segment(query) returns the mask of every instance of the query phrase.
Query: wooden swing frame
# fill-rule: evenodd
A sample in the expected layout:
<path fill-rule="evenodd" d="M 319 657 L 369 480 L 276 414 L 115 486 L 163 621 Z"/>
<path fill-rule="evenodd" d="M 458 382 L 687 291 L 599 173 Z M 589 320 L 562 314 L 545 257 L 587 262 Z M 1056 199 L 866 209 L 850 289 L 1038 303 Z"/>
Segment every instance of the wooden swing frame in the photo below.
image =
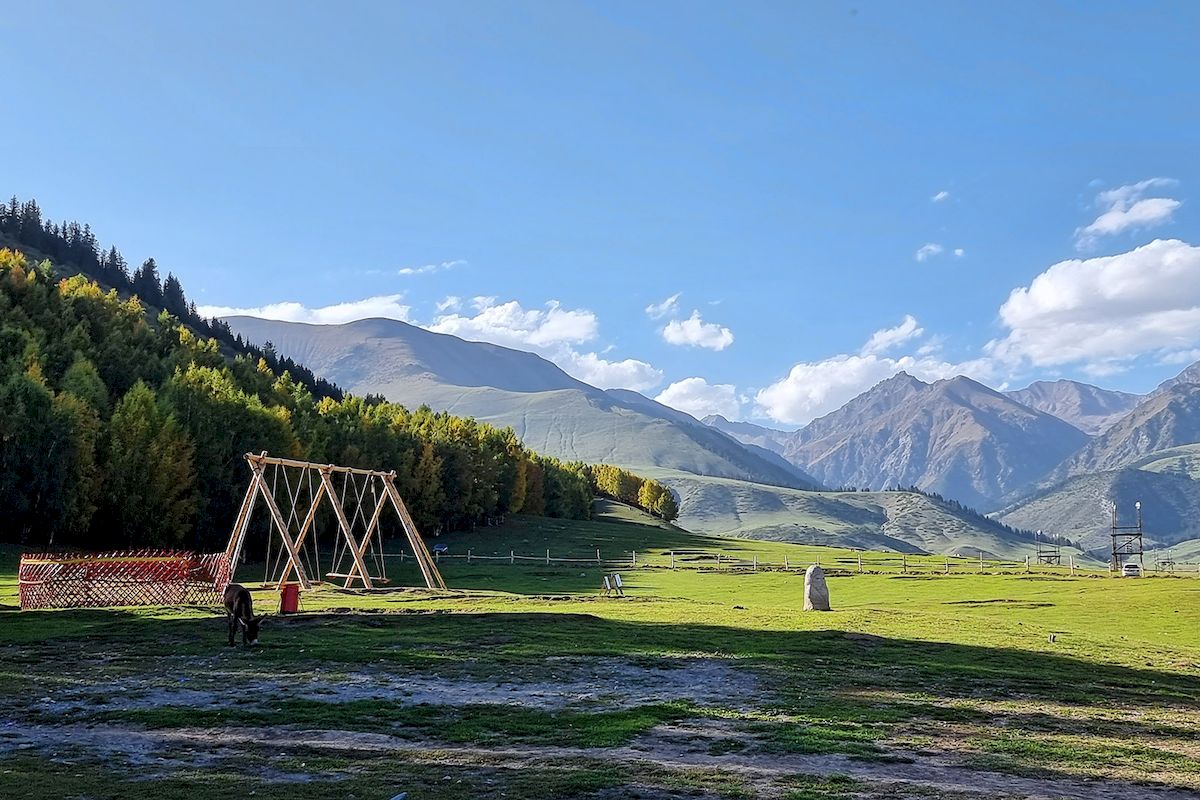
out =
<path fill-rule="evenodd" d="M 370 575 L 364 557 L 370 544 L 379 534 L 379 524 L 386 506 L 393 508 L 415 556 L 427 588 L 445 590 L 446 585 L 409 512 L 395 485 L 396 472 L 386 472 L 272 457 L 264 451 L 259 454 L 244 454 L 252 475 L 225 552 L 232 570 L 237 564 L 257 500 L 261 496 L 269 512 L 271 521 L 269 536 L 278 535 L 286 552 L 286 562 L 277 584 L 283 585 L 293 573 L 302 590 L 310 590 L 313 584 L 301 560 L 302 547 L 313 525 L 322 500 L 327 498 L 337 520 L 339 531 L 352 558 L 352 563 L 346 573 L 330 573 L 329 577 L 345 578 L 344 588 L 349 589 L 357 579 L 365 589 L 372 589 L 379 578 Z M 270 466 L 311 470 L 319 474 L 320 482 L 294 539 L 290 533 L 290 517 L 286 523 L 274 496 L 273 487 L 268 486 L 264 471 Z M 356 475 L 384 489 L 378 498 L 360 542 L 356 537 L 333 483 L 334 474 L 342 474 L 347 481 Z"/>

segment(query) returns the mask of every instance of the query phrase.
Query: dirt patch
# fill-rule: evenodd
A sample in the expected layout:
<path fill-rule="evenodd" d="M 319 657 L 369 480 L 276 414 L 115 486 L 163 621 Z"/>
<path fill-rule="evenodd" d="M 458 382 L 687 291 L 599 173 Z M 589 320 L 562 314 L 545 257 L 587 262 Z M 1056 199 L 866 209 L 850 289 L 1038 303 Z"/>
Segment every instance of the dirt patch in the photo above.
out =
<path fill-rule="evenodd" d="M 34 726 L 9 722 L 0 737 L 0 754 L 29 749 L 52 752 L 68 741 L 73 748 L 161 771 L 192 766 L 234 756 L 267 740 L 280 748 L 302 748 L 308 751 L 394 753 L 412 761 L 476 767 L 487 766 L 509 769 L 544 766 L 551 762 L 602 757 L 607 764 L 651 764 L 668 769 L 715 769 L 743 776 L 749 783 L 782 780 L 799 775 L 842 775 L 873 784 L 897 784 L 965 796 L 1082 800 L 1200 800 L 1200 792 L 1111 782 L 1023 777 L 974 769 L 934 757 L 923 757 L 913 763 L 859 761 L 845 756 L 766 753 L 747 751 L 715 755 L 702 743 L 735 734 L 724 724 L 716 720 L 713 730 L 703 730 L 705 724 L 664 727 L 628 746 L 601 750 L 558 747 L 477 747 L 413 741 L 382 734 L 324 730 L 316 731 L 292 730 L 282 739 L 277 729 L 187 729 L 140 731 L 108 726 Z M 276 780 L 308 780 L 305 773 L 280 773 L 271 775 Z"/>
<path fill-rule="evenodd" d="M 517 705 L 554 711 L 569 708 L 593 711 L 614 710 L 672 701 L 689 701 L 698 705 L 745 710 L 753 707 L 753 701 L 760 700 L 758 675 L 733 661 L 695 658 L 625 660 L 618 658 L 565 658 L 544 660 L 537 680 L 522 676 L 520 666 L 506 670 L 494 680 L 401 671 L 394 667 L 342 672 L 295 670 L 267 675 L 259 671 L 221 669 L 208 658 L 172 664 L 171 669 L 148 670 L 140 675 L 91 680 L 74 685 L 59 686 L 29 703 L 30 710 L 57 717 L 81 710 L 113 711 L 178 706 L 221 708 L 251 702 L 257 706 L 291 698 L 337 703 L 367 700 L 397 702 L 409 705 Z M 176 674 L 174 679 L 164 679 L 163 674 Z"/>

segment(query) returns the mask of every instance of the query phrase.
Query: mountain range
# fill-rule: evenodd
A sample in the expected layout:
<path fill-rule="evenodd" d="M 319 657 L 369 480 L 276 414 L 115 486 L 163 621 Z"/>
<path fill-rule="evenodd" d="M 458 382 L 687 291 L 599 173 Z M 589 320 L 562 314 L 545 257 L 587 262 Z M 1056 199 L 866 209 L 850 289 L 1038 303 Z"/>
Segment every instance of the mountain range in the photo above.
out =
<path fill-rule="evenodd" d="M 950 497 L 974 507 L 988 508 L 1005 495 L 1044 476 L 1088 441 L 1087 434 L 1061 419 L 1023 405 L 962 375 L 928 384 L 902 372 L 848 402 L 844 406 L 796 431 L 784 445 L 783 456 L 804 467 L 825 485 L 877 488 L 915 486 Z"/>
<path fill-rule="evenodd" d="M 1145 397 L 1070 381 L 1038 382 L 1019 390 L 999 392 L 963 376 L 927 383 L 902 372 L 869 389 L 840 408 L 793 432 L 712 416 L 700 421 L 629 390 L 601 390 L 579 381 L 537 354 L 437 333 L 391 319 L 371 319 L 339 325 L 315 325 L 230 316 L 229 327 L 251 342 L 264 343 L 357 394 L 377 394 L 411 406 L 424 405 L 511 428 L 533 449 L 563 458 L 618 464 L 659 477 L 683 498 L 683 525 L 702 532 L 945 552 L 966 546 L 998 555 L 1028 549 L 1028 536 L 1017 529 L 1039 528 L 1100 549 L 1107 521 L 1094 510 L 1097 494 L 1122 502 L 1142 493 L 1160 509 L 1153 517 L 1158 542 L 1200 537 L 1188 519 L 1200 516 L 1200 493 L 1189 472 L 1200 460 L 1187 446 L 1200 441 L 1200 366 L 1195 364 Z M 881 490 L 912 486 L 984 511 L 998 510 L 994 526 L 925 494 Z M 818 491 L 851 487 L 870 491 Z"/>
<path fill-rule="evenodd" d="M 251 317 L 229 317 L 229 327 L 250 341 L 269 343 L 280 353 L 286 354 L 355 394 L 378 394 L 415 408 L 422 405 L 513 429 L 534 450 L 565 459 L 619 464 L 630 468 L 652 466 L 796 489 L 818 489 L 818 483 L 791 463 L 766 450 L 749 447 L 683 413 L 627 390 L 600 390 L 571 377 L 554 364 L 534 354 L 487 343 L 471 342 L 390 319 L 368 319 L 335 326 L 270 321 Z"/>

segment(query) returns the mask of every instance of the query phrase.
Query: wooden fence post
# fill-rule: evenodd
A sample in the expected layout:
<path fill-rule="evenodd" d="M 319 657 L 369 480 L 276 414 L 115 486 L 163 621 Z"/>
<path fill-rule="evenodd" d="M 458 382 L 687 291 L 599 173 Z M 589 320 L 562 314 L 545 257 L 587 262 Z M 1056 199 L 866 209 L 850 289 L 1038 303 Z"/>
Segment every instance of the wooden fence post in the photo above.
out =
<path fill-rule="evenodd" d="M 596 559 L 597 565 L 601 565 L 601 559 L 600 550 L 598 547 L 596 550 Z"/>
<path fill-rule="evenodd" d="M 786 554 L 784 557 L 784 570 L 787 571 L 790 569 L 789 564 L 788 556 Z"/>
<path fill-rule="evenodd" d="M 716 558 L 717 568 L 720 569 L 721 563 L 721 553 L 719 550 L 716 555 Z"/>
<path fill-rule="evenodd" d="M 467 561 L 469 565 L 471 562 L 472 557 L 472 553 L 471 549 L 468 549 L 467 556 Z"/>
<path fill-rule="evenodd" d="M 516 564 L 515 563 L 515 555 L 514 551 L 510 550 L 510 565 Z"/>
<path fill-rule="evenodd" d="M 758 558 L 757 554 L 754 554 L 753 559 L 753 571 L 757 572 L 758 566 Z"/>
<path fill-rule="evenodd" d="M 675 555 L 673 549 L 670 553 L 670 567 L 673 571 L 675 568 Z"/>
<path fill-rule="evenodd" d="M 979 553 L 979 573 L 982 574 L 984 573 L 984 555 L 981 550 Z"/>
<path fill-rule="evenodd" d="M 549 565 L 551 560 L 550 555 L 550 549 L 548 548 L 547 547 L 545 559 L 546 557 L 546 565 Z"/>
<path fill-rule="evenodd" d="M 635 568 L 637 563 L 636 554 L 636 550 L 631 551 L 631 568 Z"/>
<path fill-rule="evenodd" d="M 906 554 L 902 552 L 902 573 L 907 573 L 907 563 Z"/>
<path fill-rule="evenodd" d="M 1029 574 L 1030 568 L 1030 559 L 1028 555 L 1025 558 L 1025 572 Z"/>
<path fill-rule="evenodd" d="M 1073 555 L 1069 555 L 1070 575 L 1074 577 L 1075 571 L 1075 566 L 1074 559 Z"/>
<path fill-rule="evenodd" d="M 863 573 L 862 558 L 862 554 L 861 550 L 857 552 L 857 563 L 858 573 L 861 574 Z"/>

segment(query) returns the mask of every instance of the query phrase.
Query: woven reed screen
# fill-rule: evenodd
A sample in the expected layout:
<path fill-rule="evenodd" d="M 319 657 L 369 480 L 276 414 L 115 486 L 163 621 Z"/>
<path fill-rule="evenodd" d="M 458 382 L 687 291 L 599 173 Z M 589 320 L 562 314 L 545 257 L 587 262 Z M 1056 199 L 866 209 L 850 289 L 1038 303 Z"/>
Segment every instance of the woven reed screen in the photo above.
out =
<path fill-rule="evenodd" d="M 196 554 L 188 552 L 161 550 L 142 550 L 88 554 L 26 554 L 22 556 L 19 569 L 19 588 L 21 609 L 60 608 L 83 608 L 160 605 L 220 605 L 222 591 L 230 581 L 229 564 L 225 554 Z"/>

